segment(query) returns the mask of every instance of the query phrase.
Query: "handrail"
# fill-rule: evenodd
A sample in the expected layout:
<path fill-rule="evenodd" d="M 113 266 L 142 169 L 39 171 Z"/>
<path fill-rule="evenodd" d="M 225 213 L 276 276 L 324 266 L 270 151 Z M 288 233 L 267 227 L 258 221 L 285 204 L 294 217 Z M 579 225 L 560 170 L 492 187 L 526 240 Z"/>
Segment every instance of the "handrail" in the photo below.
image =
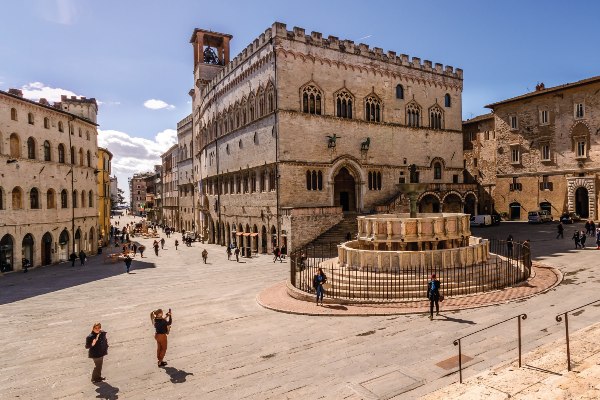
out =
<path fill-rule="evenodd" d="M 569 335 L 568 320 L 568 313 L 572 312 L 579 309 L 583 308 L 596 303 L 600 302 L 600 299 L 599 299 L 586 304 L 567 311 L 563 313 L 557 315 L 555 318 L 557 322 L 562 322 L 564 314 L 565 326 L 566 343 L 567 349 L 567 361 L 568 371 L 571 371 L 570 347 Z"/>
<path fill-rule="evenodd" d="M 454 340 L 453 343 L 456 347 L 458 344 L 458 349 L 459 353 L 458 357 L 459 367 L 459 383 L 463 384 L 462 383 L 462 360 L 461 343 L 462 339 L 496 326 L 514 319 L 516 318 L 518 322 L 518 337 L 519 363 L 519 367 L 521 367 L 521 357 L 522 353 L 521 342 L 521 320 L 527 319 L 527 315 L 523 313 L 518 315 L 496 323 L 492 325 L 486 327 Z"/>

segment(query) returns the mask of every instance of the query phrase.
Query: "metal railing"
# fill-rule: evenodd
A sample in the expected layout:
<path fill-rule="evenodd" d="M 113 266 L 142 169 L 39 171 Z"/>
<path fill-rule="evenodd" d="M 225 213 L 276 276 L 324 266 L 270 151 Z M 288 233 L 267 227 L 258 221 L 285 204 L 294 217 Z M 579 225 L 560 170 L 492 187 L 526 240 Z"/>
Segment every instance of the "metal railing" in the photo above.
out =
<path fill-rule="evenodd" d="M 512 320 L 517 318 L 518 324 L 518 358 L 519 368 L 522 364 L 522 352 L 521 329 L 521 320 L 525 320 L 528 316 L 525 314 L 520 314 L 510 318 L 499 322 L 479 330 L 466 335 L 454 340 L 453 344 L 458 347 L 459 378 L 459 383 L 463 384 L 462 375 L 462 348 L 461 343 L 462 339 L 496 326 Z"/>
<path fill-rule="evenodd" d="M 566 345 L 567 349 L 567 361 L 568 371 L 571 371 L 570 343 L 569 336 L 568 314 L 576 310 L 581 309 L 590 305 L 600 302 L 600 299 L 594 301 L 578 307 L 557 315 L 555 318 L 557 322 L 562 322 L 564 316 L 565 326 Z"/>
<path fill-rule="evenodd" d="M 358 301 L 390 302 L 426 299 L 427 283 L 434 272 L 442 284 L 441 293 L 447 297 L 480 293 L 512 286 L 529 278 L 530 274 L 530 264 L 529 249 L 517 242 L 508 248 L 506 241 L 490 241 L 490 252 L 494 254 L 487 260 L 464 266 L 458 259 L 455 265 L 402 266 L 385 269 L 369 266 L 363 268 L 341 267 L 333 262 L 324 262 L 337 256 L 337 243 L 310 245 L 294 251 L 290 255 L 290 282 L 296 288 L 307 293 L 315 293 L 313 278 L 321 267 L 328 278 L 324 296 L 331 299 L 340 299 Z"/>

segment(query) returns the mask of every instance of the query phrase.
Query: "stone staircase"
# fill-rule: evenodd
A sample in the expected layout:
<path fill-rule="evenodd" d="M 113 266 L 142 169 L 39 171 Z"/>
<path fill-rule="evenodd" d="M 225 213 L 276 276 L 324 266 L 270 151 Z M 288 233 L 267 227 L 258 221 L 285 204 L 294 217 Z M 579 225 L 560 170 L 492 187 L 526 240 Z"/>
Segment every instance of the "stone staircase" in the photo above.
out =
<path fill-rule="evenodd" d="M 358 227 L 356 218 L 360 214 L 352 213 L 347 213 L 340 222 L 329 229 L 316 238 L 311 244 L 319 245 L 324 244 L 345 242 L 349 232 L 354 239 L 358 231 Z"/>
<path fill-rule="evenodd" d="M 572 371 L 566 371 L 566 350 L 564 337 L 551 343 L 542 346 L 523 356 L 522 368 L 518 368 L 517 362 L 505 363 L 465 380 L 463 384 L 456 383 L 421 397 L 422 400 L 456 399 L 463 400 L 488 399 L 515 399 L 519 400 L 540 399 L 546 400 L 563 399 L 600 399 L 600 324 L 596 324 L 572 333 L 570 337 L 571 349 Z"/>

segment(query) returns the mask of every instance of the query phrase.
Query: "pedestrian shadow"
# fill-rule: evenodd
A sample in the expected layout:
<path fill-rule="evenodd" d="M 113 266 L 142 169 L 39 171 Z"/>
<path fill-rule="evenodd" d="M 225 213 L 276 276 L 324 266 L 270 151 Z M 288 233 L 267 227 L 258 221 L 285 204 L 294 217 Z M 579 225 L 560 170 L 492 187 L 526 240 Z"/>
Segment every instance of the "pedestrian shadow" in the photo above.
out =
<path fill-rule="evenodd" d="M 346 311 L 349 309 L 345 306 L 341 305 L 323 305 L 324 309 L 325 308 L 336 310 L 341 310 Z"/>
<path fill-rule="evenodd" d="M 458 318 L 455 318 L 444 315 L 439 315 L 444 318 L 443 320 L 447 321 L 460 323 L 464 324 L 475 325 L 476 323 L 476 322 L 469 320 L 462 319 Z"/>
<path fill-rule="evenodd" d="M 99 382 L 94 384 L 99 387 L 97 387 L 96 391 L 98 394 L 95 398 L 111 400 L 116 400 L 119 398 L 118 394 L 119 388 L 113 386 L 105 382 Z"/>
<path fill-rule="evenodd" d="M 183 370 L 178 369 L 173 367 L 164 367 L 165 372 L 168 374 L 172 383 L 182 383 L 186 382 L 186 378 L 190 375 L 194 375 L 193 373 L 189 373 Z"/>

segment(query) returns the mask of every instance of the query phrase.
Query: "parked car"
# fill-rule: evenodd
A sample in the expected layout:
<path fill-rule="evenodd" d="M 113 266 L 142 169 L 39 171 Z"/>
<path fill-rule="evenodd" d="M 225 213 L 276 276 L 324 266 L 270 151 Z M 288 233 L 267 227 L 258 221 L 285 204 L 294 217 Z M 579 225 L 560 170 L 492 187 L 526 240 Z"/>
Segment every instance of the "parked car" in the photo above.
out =
<path fill-rule="evenodd" d="M 189 239 L 192 241 L 197 241 L 199 238 L 196 234 L 195 232 L 186 232 L 183 236 L 183 240 L 185 240 Z"/>
<path fill-rule="evenodd" d="M 481 214 L 483 215 L 479 215 L 471 216 L 470 221 L 470 226 L 480 226 L 480 227 L 493 225 L 492 224 L 492 217 L 491 215 Z"/>
<path fill-rule="evenodd" d="M 571 224 L 573 223 L 581 220 L 581 217 L 577 214 L 573 212 L 570 213 L 566 212 L 561 215 L 560 220 L 562 223 L 567 224 Z"/>
<path fill-rule="evenodd" d="M 551 222 L 553 219 L 552 215 L 546 210 L 537 210 L 533 211 L 528 212 L 528 222 L 531 223 L 540 223 Z"/>

